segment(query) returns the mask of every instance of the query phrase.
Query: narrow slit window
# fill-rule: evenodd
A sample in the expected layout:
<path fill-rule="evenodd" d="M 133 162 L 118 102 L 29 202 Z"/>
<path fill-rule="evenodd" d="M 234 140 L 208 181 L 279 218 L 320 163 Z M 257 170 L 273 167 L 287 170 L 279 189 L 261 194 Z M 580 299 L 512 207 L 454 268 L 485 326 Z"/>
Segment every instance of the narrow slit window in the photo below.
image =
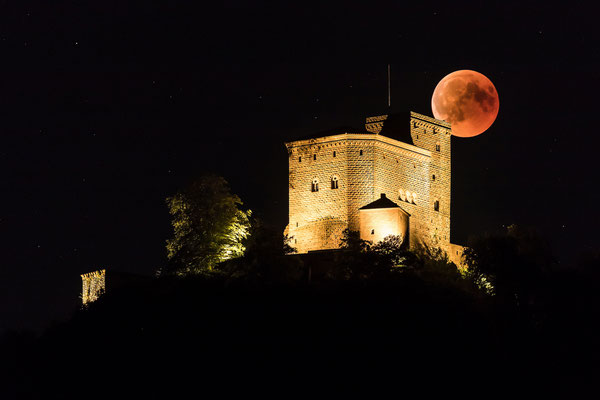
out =
<path fill-rule="evenodd" d="M 360 154 L 362 157 L 363 153 L 363 150 L 360 150 Z"/>
<path fill-rule="evenodd" d="M 374 229 L 372 229 L 371 232 L 372 235 L 374 235 Z"/>
<path fill-rule="evenodd" d="M 433 176 L 432 174 L 432 181 L 435 181 L 436 179 L 435 173 Z"/>
<path fill-rule="evenodd" d="M 336 157 L 336 151 L 333 151 L 333 157 Z"/>
<path fill-rule="evenodd" d="M 435 150 L 439 152 L 440 150 L 440 143 L 438 143 L 440 142 L 436 143 L 435 148 Z"/>
<path fill-rule="evenodd" d="M 437 199 L 434 203 L 434 211 L 439 211 L 439 202 Z"/>
<path fill-rule="evenodd" d="M 313 160 L 316 160 L 317 157 L 315 153 L 313 156 Z"/>
<path fill-rule="evenodd" d="M 300 155 L 298 158 L 298 162 L 301 162 L 302 161 L 302 157 Z"/>

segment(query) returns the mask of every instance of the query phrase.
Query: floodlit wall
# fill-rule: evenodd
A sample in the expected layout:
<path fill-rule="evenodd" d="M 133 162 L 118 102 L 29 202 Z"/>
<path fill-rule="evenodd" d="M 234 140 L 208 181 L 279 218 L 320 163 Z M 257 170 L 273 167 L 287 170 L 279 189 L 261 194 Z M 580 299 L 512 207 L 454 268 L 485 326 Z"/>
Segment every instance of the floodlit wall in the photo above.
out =
<path fill-rule="evenodd" d="M 368 209 L 359 211 L 360 219 L 360 239 L 371 241 L 374 244 L 382 240 L 389 235 L 394 235 L 401 236 L 403 242 L 408 235 L 408 215 L 398 208 L 382 208 L 380 209 Z"/>
<path fill-rule="evenodd" d="M 84 274 L 81 275 L 82 281 L 82 303 L 84 306 L 98 299 L 105 291 L 105 270 L 104 269 L 95 271 Z"/>
<path fill-rule="evenodd" d="M 447 252 L 450 241 L 450 209 L 451 133 L 449 124 L 423 115 L 411 112 L 406 122 L 410 127 L 410 133 L 414 146 L 379 134 L 388 116 L 368 117 L 365 128 L 369 133 L 346 133 L 286 143 L 289 159 L 289 222 L 285 232 L 292 238 L 291 243 L 301 254 L 313 250 L 335 249 L 339 247 L 342 233 L 345 228 L 360 232 L 359 209 L 377 199 L 382 192 L 410 215 L 408 233 L 411 249 L 420 243 L 443 248 Z M 337 185 L 331 184 L 335 178 Z"/>

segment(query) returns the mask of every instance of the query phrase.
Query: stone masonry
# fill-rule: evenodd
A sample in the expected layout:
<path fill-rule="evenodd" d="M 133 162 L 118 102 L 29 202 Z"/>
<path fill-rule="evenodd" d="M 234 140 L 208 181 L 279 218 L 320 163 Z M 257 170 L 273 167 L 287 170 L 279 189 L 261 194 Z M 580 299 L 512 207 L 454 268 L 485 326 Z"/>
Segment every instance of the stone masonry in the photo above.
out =
<path fill-rule="evenodd" d="M 384 195 L 408 214 L 408 235 L 410 248 L 422 244 L 450 251 L 451 124 L 413 112 L 401 124 L 408 124 L 411 144 L 381 135 L 388 120 L 388 115 L 367 118 L 364 132 L 348 132 L 286 143 L 289 157 L 289 223 L 285 232 L 292 238 L 291 243 L 301 253 L 316 250 L 334 249 L 339 247 L 343 230 L 347 228 L 360 232 L 359 209 Z"/>

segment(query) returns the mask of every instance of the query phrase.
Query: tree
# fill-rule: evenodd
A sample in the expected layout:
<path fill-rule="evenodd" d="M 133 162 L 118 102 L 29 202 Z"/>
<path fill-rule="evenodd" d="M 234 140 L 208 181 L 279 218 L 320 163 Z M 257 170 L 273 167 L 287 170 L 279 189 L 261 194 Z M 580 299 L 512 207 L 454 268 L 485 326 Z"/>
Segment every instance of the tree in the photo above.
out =
<path fill-rule="evenodd" d="M 361 253 L 369 251 L 372 244 L 372 242 L 360 238 L 360 232 L 356 231 L 352 231 L 347 228 L 342 232 L 342 236 L 340 240 L 340 248 L 346 250 L 354 252 Z"/>
<path fill-rule="evenodd" d="M 259 284 L 288 283 L 301 280 L 303 273 L 299 259 L 285 256 L 295 253 L 296 249 L 290 246 L 290 240 L 287 236 L 282 234 L 281 230 L 264 223 L 260 218 L 252 217 L 250 231 L 244 243 L 246 250 L 243 257 L 220 264 L 218 268 L 224 275 L 233 280 L 241 280 L 248 283 Z"/>
<path fill-rule="evenodd" d="M 469 271 L 476 281 L 486 286 L 489 291 L 497 295 L 506 301 L 522 307 L 527 305 L 529 298 L 535 289 L 554 262 L 548 243 L 534 230 L 511 225 L 503 232 L 470 238 L 468 246 L 465 250 L 463 256 Z"/>
<path fill-rule="evenodd" d="M 251 211 L 244 211 L 240 209 L 242 202 L 238 196 L 231 193 L 228 183 L 224 178 L 214 175 L 205 175 L 166 200 L 172 220 L 174 235 L 172 239 L 167 240 L 168 264 L 166 271 L 180 275 L 209 272 L 220 262 L 243 255 L 245 248 L 243 244 L 244 239 L 248 236 L 250 227 L 249 218 Z"/>
<path fill-rule="evenodd" d="M 412 254 L 405 250 L 405 246 L 403 246 L 403 240 L 401 236 L 397 235 L 389 235 L 371 247 L 371 251 L 378 255 L 379 263 L 389 270 L 393 268 L 408 266 L 407 262 L 412 259 Z"/>

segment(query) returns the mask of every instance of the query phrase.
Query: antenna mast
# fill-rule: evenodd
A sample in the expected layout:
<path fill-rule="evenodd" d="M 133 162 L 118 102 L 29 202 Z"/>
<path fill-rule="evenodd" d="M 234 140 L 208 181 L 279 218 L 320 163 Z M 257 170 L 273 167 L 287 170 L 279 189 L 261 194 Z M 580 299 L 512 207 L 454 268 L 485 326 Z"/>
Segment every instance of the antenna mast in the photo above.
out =
<path fill-rule="evenodd" d="M 388 64 L 388 108 L 391 107 L 391 95 L 390 78 L 390 64 Z"/>

